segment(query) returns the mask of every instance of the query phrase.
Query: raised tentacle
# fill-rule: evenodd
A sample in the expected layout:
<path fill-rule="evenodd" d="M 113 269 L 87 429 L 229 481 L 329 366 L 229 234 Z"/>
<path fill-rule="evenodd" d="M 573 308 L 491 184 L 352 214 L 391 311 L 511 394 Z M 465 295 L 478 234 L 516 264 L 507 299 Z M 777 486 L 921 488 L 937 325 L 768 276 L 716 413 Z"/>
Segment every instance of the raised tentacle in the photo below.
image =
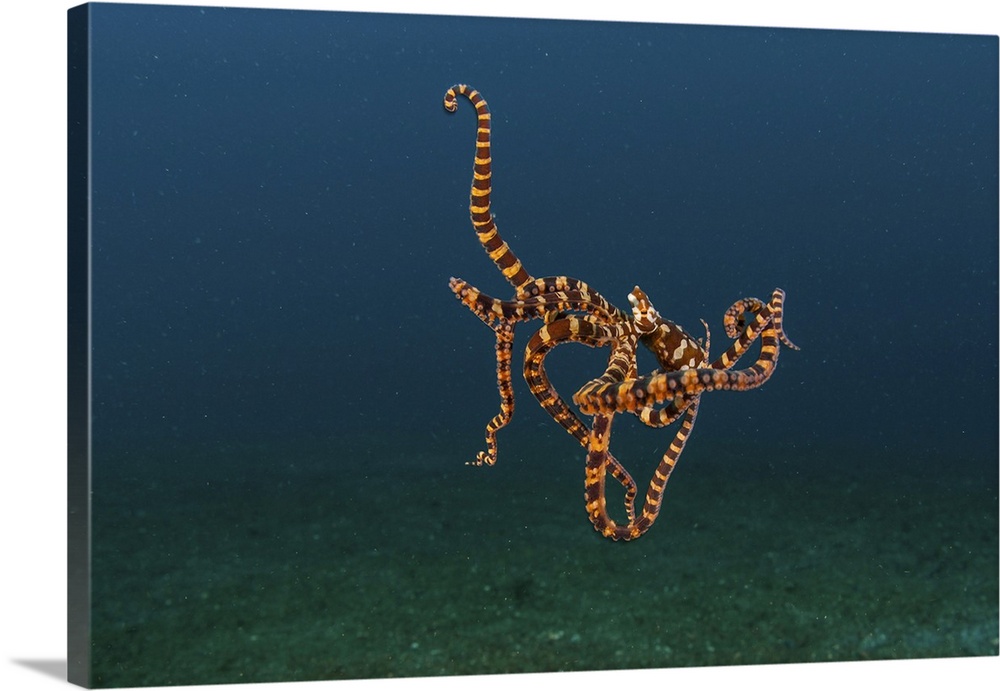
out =
<path fill-rule="evenodd" d="M 521 288 L 534 280 L 508 245 L 499 234 L 491 209 L 491 116 L 487 102 L 479 92 L 465 84 L 456 84 L 447 90 L 444 99 L 444 107 L 450 114 L 457 111 L 456 97 L 460 94 L 467 97 L 477 111 L 478 127 L 473 179 L 470 195 L 470 217 L 480 242 L 489 256 L 511 284 L 516 288 Z"/>

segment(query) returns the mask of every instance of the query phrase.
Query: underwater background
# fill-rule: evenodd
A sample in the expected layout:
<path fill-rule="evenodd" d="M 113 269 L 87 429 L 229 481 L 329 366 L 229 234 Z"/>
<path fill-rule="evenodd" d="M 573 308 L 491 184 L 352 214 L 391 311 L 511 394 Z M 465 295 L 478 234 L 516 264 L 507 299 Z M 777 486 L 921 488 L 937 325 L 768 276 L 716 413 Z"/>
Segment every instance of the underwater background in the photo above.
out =
<path fill-rule="evenodd" d="M 92 88 L 93 685 L 126 686 L 927 657 L 998 655 L 997 402 L 997 37 L 95 4 L 91 6 Z M 476 121 L 467 100 L 450 116 L 441 107 L 444 91 L 460 81 L 481 90 L 493 110 L 493 209 L 501 232 L 532 274 L 580 277 L 620 307 L 634 284 L 642 285 L 662 314 L 700 336 L 702 317 L 713 330 L 713 355 L 723 352 L 722 314 L 736 299 L 786 290 L 784 329 L 802 351 L 783 350 L 773 378 L 758 391 L 707 393 L 654 527 L 637 542 L 615 544 L 594 532 L 583 506 L 584 451 L 537 405 L 520 376 L 520 355 L 537 322 L 520 326 L 514 349 L 516 410 L 493 468 L 469 468 L 498 405 L 492 333 L 447 290 L 455 275 L 500 298 L 512 291 L 481 249 L 468 219 Z M 614 452 L 643 487 L 674 435 L 619 417 Z M 564 397 L 605 369 L 607 351 L 562 347 L 545 364 Z"/>

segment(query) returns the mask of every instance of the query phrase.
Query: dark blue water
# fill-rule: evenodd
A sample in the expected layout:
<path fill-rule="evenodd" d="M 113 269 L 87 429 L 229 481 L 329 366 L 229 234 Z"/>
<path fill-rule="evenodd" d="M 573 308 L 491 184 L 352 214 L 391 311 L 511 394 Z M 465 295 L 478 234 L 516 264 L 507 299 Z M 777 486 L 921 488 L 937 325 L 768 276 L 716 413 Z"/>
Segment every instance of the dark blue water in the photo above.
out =
<path fill-rule="evenodd" d="M 358 459 L 338 452 L 348 440 L 372 439 L 396 449 L 394 464 L 421 455 L 420 468 L 458 469 L 482 447 L 482 426 L 497 411 L 492 334 L 450 294 L 447 278 L 456 275 L 501 298 L 512 292 L 475 240 L 467 211 L 476 122 L 468 101 L 447 116 L 440 101 L 452 83 L 471 83 L 487 97 L 493 112 L 494 213 L 504 236 L 534 276 L 564 274 L 583 279 L 620 307 L 634 284 L 642 285 L 663 315 L 701 335 L 700 317 L 712 326 L 713 355 L 726 347 L 721 315 L 737 298 L 786 290 L 785 329 L 802 351 L 783 350 L 775 375 L 760 391 L 707 393 L 690 447 L 780 449 L 791 472 L 820 473 L 819 485 L 864 480 L 866 474 L 997 480 L 998 40 L 994 37 L 137 6 L 94 5 L 92 17 L 93 209 L 93 418 L 96 496 L 124 478 L 171 480 L 151 458 L 168 457 L 187 482 L 218 471 L 184 459 L 248 445 L 329 451 L 329 474 L 363 476 Z M 515 348 L 517 412 L 504 438 L 563 450 L 562 467 L 579 467 L 574 496 L 581 490 L 583 453 L 534 403 L 518 374 L 517 359 L 533 327 L 525 325 Z M 554 380 L 565 396 L 603 370 L 606 355 L 574 346 L 549 358 Z M 279 479 L 290 460 L 278 454 L 242 470 Z M 580 505 L 551 507 L 572 514 L 577 530 L 596 541 Z"/>

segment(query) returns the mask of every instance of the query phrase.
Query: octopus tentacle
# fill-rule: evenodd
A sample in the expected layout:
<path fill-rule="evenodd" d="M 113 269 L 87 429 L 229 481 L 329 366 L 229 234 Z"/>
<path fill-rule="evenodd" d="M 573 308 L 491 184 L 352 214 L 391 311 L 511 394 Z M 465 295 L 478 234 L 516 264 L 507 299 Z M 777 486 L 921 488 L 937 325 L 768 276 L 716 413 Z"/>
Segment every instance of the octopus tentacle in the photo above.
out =
<path fill-rule="evenodd" d="M 597 531 L 606 537 L 616 540 L 631 540 L 639 537 L 651 528 L 659 514 L 666 485 L 692 431 L 697 414 L 699 401 L 695 399 L 687 410 L 673 441 L 661 458 L 648 487 L 640 516 L 636 519 L 631 511 L 627 525 L 618 525 L 608 514 L 605 492 L 605 457 L 609 453 L 610 431 L 613 414 L 598 413 L 594 417 L 594 422 L 587 460 L 585 482 L 585 503 L 589 518 Z"/>
<path fill-rule="evenodd" d="M 477 111 L 476 151 L 470 197 L 470 217 L 481 246 L 514 288 L 512 300 L 495 299 L 460 279 L 452 278 L 449 286 L 456 297 L 494 332 L 496 339 L 497 384 L 501 411 L 486 425 L 486 450 L 479 452 L 474 465 L 493 465 L 497 458 L 497 433 L 513 418 L 514 400 L 511 367 L 515 325 L 538 318 L 543 323 L 525 348 L 523 374 L 531 392 L 543 409 L 587 450 L 585 499 L 588 516 L 598 533 L 615 540 L 634 540 L 652 527 L 660 511 L 665 486 L 691 434 L 703 393 L 719 389 L 746 390 L 762 385 L 773 373 L 781 345 L 798 349 L 785 335 L 783 325 L 783 291 L 775 289 L 768 304 L 756 298 L 742 298 L 727 309 L 722 320 L 726 334 L 735 341 L 716 360 L 709 361 L 710 335 L 706 322 L 704 339 L 696 338 L 675 323 L 663 317 L 637 285 L 628 296 L 631 310 L 620 310 L 582 281 L 565 276 L 532 277 L 500 234 L 491 209 L 492 177 L 490 108 L 480 93 L 463 83 L 448 88 L 443 101 L 447 112 L 456 112 L 458 96 L 465 96 Z M 641 513 L 636 517 L 637 484 L 610 450 L 611 427 L 616 413 L 634 413 L 648 427 L 664 427 L 680 419 L 680 424 L 648 484 Z M 611 351 L 605 373 L 581 387 L 572 398 L 582 413 L 593 417 L 590 427 L 552 385 L 545 368 L 545 358 L 556 346 L 574 341 L 593 348 L 609 347 Z M 624 487 L 627 522 L 619 525 L 608 513 L 605 483 L 609 474 Z M 657 360 L 658 368 L 647 376 L 637 375 L 637 350 L 641 343 Z M 761 351 L 752 366 L 738 370 L 733 367 L 759 339 Z"/>
<path fill-rule="evenodd" d="M 478 125 L 473 178 L 470 194 L 470 216 L 481 245 L 502 273 L 515 288 L 520 288 L 534 280 L 508 245 L 501 237 L 491 210 L 492 175 L 491 142 L 491 115 L 487 102 L 479 92 L 465 84 L 456 84 L 447 90 L 443 102 L 445 110 L 452 114 L 457 111 L 457 95 L 464 95 L 476 109 Z"/>

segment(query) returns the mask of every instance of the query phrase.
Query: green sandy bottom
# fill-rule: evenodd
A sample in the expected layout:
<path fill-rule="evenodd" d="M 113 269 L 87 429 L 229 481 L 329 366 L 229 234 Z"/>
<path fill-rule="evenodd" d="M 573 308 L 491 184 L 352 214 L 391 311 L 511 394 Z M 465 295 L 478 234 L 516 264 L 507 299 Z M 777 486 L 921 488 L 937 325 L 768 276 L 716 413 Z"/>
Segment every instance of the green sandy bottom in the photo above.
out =
<path fill-rule="evenodd" d="M 669 485 L 660 519 L 647 535 L 631 543 L 613 543 L 594 532 L 583 511 L 582 458 L 562 443 L 545 454 L 516 443 L 494 468 L 467 468 L 451 454 L 401 457 L 387 449 L 318 450 L 230 449 L 185 464 L 161 461 L 146 479 L 106 478 L 95 483 L 93 684 L 98 687 L 661 667 L 898 658 L 998 655 L 998 548 L 996 479 L 908 478 L 868 468 L 863 479 L 842 476 L 836 452 L 804 476 L 794 461 L 760 463 L 690 450 Z M 642 486 L 650 475 L 634 473 Z"/>

